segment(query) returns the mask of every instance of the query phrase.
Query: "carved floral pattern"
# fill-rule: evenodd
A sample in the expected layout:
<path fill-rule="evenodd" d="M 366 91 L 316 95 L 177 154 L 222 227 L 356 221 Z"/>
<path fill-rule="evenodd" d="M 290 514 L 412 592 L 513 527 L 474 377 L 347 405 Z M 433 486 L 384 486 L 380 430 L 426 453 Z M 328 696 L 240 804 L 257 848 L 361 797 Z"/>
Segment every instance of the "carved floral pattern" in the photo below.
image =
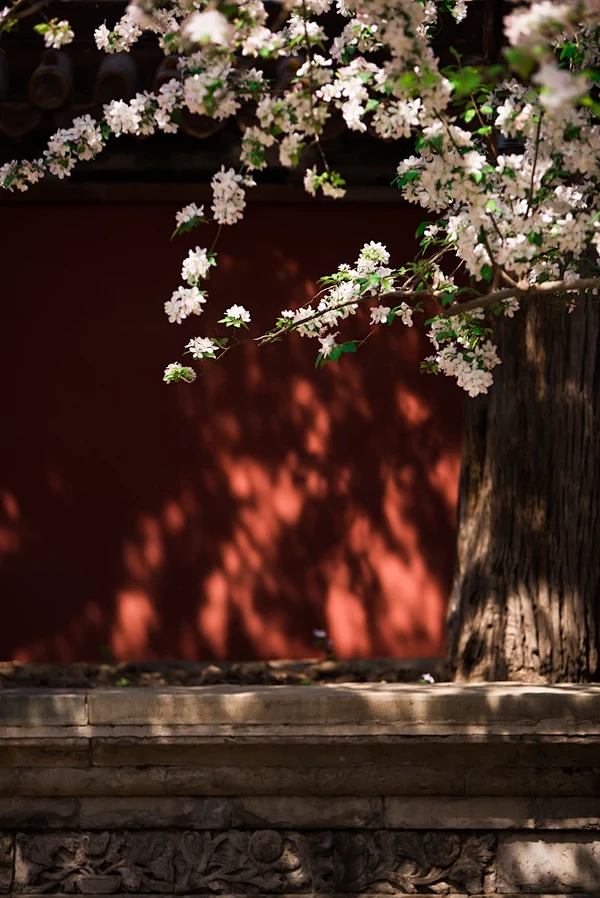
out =
<path fill-rule="evenodd" d="M 0 834 L 0 894 L 5 894 L 9 893 L 11 888 L 13 875 L 13 837 L 9 834 Z"/>
<path fill-rule="evenodd" d="M 220 832 L 170 832 L 78 833 L 31 835 L 19 834 L 16 838 L 15 893 L 44 894 L 126 894 L 139 893 L 228 895 L 380 892 L 386 894 L 441 894 L 459 891 L 470 895 L 482 891 L 484 874 L 488 871 L 494 847 L 494 836 L 430 832 L 380 831 L 336 831 L 300 832 L 270 829 L 253 831 L 231 830 Z"/>

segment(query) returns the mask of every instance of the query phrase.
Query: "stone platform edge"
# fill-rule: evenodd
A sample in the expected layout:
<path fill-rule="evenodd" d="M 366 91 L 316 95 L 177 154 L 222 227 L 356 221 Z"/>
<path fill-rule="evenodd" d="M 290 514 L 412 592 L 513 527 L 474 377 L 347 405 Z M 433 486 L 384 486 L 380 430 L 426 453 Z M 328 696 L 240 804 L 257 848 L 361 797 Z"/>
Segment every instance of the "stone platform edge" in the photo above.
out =
<path fill-rule="evenodd" d="M 84 690 L 0 688 L 0 738 L 9 736 L 12 729 L 45 728 L 154 727 L 158 736 L 161 727 L 184 727 L 231 728 L 282 727 L 305 732 L 313 726 L 316 732 L 342 727 L 374 729 L 374 734 L 401 732 L 408 734 L 453 732 L 474 735 L 524 733 L 585 735 L 600 734 L 600 685 L 526 685 L 507 683 L 465 685 L 443 684 L 428 685 L 364 684 L 349 683 L 345 685 L 275 686 L 208 686 L 157 688 L 151 687 L 115 687 Z"/>

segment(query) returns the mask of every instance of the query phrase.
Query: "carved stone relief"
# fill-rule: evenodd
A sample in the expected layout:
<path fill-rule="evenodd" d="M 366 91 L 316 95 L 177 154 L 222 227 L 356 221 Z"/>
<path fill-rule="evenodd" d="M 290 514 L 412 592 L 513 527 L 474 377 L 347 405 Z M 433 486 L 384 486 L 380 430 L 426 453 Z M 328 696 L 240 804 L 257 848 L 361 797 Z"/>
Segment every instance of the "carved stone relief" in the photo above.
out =
<path fill-rule="evenodd" d="M 12 884 L 13 872 L 13 837 L 9 834 L 0 834 L 0 894 L 6 894 L 10 892 Z"/>
<path fill-rule="evenodd" d="M 342 831 L 300 832 L 269 829 L 256 831 L 234 830 L 219 832 L 150 832 L 42 834 L 18 834 L 16 840 L 14 893 L 73 894 L 122 894 L 141 893 L 227 895 L 378 892 L 389 894 L 464 892 L 472 894 L 482 891 L 484 875 L 490 867 L 495 841 L 491 834 L 479 835 L 394 831 Z"/>

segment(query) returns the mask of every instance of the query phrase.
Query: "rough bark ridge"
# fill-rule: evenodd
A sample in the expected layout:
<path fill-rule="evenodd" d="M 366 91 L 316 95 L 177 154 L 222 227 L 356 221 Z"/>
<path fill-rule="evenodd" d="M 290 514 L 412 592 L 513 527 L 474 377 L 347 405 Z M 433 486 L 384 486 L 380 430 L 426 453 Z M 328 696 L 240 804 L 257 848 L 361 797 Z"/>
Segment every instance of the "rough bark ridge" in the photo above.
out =
<path fill-rule="evenodd" d="M 568 315 L 558 299 L 526 303 L 514 319 L 498 321 L 496 334 L 502 365 L 495 370 L 495 383 L 489 394 L 467 402 L 459 507 L 457 562 L 448 619 L 448 661 L 456 680 L 584 681 L 598 677 L 598 619 L 600 615 L 600 550 L 598 544 L 600 484 L 600 303 L 581 300 L 574 312 Z"/>

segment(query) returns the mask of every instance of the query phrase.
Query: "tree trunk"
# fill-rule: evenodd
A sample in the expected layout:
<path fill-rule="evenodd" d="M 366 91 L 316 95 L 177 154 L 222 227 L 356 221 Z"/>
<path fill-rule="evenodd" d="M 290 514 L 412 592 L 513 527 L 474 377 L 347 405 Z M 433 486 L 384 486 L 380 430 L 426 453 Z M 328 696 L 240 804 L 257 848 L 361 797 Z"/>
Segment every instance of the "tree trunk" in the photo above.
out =
<path fill-rule="evenodd" d="M 568 315 L 558 298 L 534 302 L 525 300 L 515 318 L 498 320 L 496 335 L 502 365 L 495 369 L 495 382 L 488 395 L 466 400 L 466 420 L 459 502 L 457 561 L 448 619 L 448 662 L 455 680 L 514 680 L 534 682 L 585 681 L 598 678 L 598 623 L 600 615 L 600 303 L 580 300 L 575 311 Z"/>

